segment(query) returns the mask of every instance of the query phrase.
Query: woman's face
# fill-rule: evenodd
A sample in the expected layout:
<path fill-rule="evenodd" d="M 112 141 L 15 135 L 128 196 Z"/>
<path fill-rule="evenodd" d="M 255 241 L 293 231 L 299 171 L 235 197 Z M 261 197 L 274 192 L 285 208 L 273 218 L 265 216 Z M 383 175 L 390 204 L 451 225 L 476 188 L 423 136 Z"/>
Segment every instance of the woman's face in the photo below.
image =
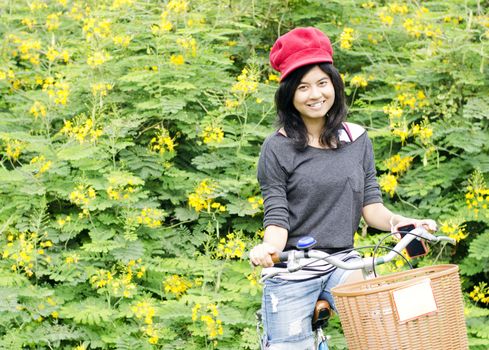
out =
<path fill-rule="evenodd" d="M 323 118 L 333 105 L 335 98 L 335 91 L 330 77 L 317 66 L 315 66 L 304 75 L 294 94 L 293 103 L 294 106 L 300 114 L 304 121 L 308 119 L 314 119 Z"/>

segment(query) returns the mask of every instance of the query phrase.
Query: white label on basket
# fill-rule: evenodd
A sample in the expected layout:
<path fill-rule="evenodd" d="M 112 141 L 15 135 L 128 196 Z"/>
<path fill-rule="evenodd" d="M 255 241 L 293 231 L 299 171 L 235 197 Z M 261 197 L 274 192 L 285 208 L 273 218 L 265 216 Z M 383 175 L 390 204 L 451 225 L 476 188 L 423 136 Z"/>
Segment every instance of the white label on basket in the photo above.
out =
<path fill-rule="evenodd" d="M 437 311 L 437 307 L 432 288 L 430 279 L 425 279 L 418 283 L 392 291 L 392 297 L 398 316 L 399 322 L 402 323 L 419 317 L 423 315 L 429 314 Z"/>

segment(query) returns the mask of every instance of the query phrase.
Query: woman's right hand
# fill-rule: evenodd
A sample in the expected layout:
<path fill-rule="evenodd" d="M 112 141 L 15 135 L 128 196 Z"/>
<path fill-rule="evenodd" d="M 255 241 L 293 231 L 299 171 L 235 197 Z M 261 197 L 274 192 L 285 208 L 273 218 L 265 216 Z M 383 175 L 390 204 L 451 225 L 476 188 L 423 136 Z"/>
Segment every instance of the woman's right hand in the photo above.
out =
<path fill-rule="evenodd" d="M 278 252 L 278 249 L 273 245 L 269 243 L 264 242 L 253 247 L 249 254 L 249 258 L 252 264 L 256 266 L 271 267 L 275 264 L 272 262 L 271 254 Z"/>

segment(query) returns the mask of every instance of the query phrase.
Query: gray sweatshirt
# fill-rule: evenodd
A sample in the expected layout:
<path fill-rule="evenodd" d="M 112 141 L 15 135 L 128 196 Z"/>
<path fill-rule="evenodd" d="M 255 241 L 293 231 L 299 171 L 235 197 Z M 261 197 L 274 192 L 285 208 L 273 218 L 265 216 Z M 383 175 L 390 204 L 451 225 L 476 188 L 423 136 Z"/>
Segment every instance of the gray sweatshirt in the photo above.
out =
<path fill-rule="evenodd" d="M 362 208 L 369 204 L 382 202 L 381 193 L 376 178 L 376 171 L 371 141 L 365 132 L 352 142 L 344 144 L 338 149 L 322 149 L 309 146 L 302 152 L 295 149 L 292 140 L 277 132 L 268 137 L 263 143 L 259 160 L 257 175 L 264 201 L 264 227 L 271 225 L 279 226 L 288 230 L 288 238 L 285 250 L 293 249 L 300 238 L 306 235 L 314 237 L 318 242 L 316 249 L 323 249 L 327 251 L 335 251 L 331 248 L 353 248 L 353 236 L 359 225 Z"/>

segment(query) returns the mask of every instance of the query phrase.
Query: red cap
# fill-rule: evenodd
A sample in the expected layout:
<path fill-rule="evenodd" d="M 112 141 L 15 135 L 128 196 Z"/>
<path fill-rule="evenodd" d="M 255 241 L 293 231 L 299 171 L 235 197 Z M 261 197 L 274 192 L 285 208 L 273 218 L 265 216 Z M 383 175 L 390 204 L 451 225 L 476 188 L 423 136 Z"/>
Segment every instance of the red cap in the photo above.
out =
<path fill-rule="evenodd" d="M 294 29 L 278 38 L 271 49 L 270 56 L 270 62 L 273 68 L 282 74 L 280 80 L 283 80 L 289 73 L 298 68 L 305 65 L 324 62 L 333 63 L 333 50 L 329 38 L 319 30 L 313 27 L 299 28 Z"/>

